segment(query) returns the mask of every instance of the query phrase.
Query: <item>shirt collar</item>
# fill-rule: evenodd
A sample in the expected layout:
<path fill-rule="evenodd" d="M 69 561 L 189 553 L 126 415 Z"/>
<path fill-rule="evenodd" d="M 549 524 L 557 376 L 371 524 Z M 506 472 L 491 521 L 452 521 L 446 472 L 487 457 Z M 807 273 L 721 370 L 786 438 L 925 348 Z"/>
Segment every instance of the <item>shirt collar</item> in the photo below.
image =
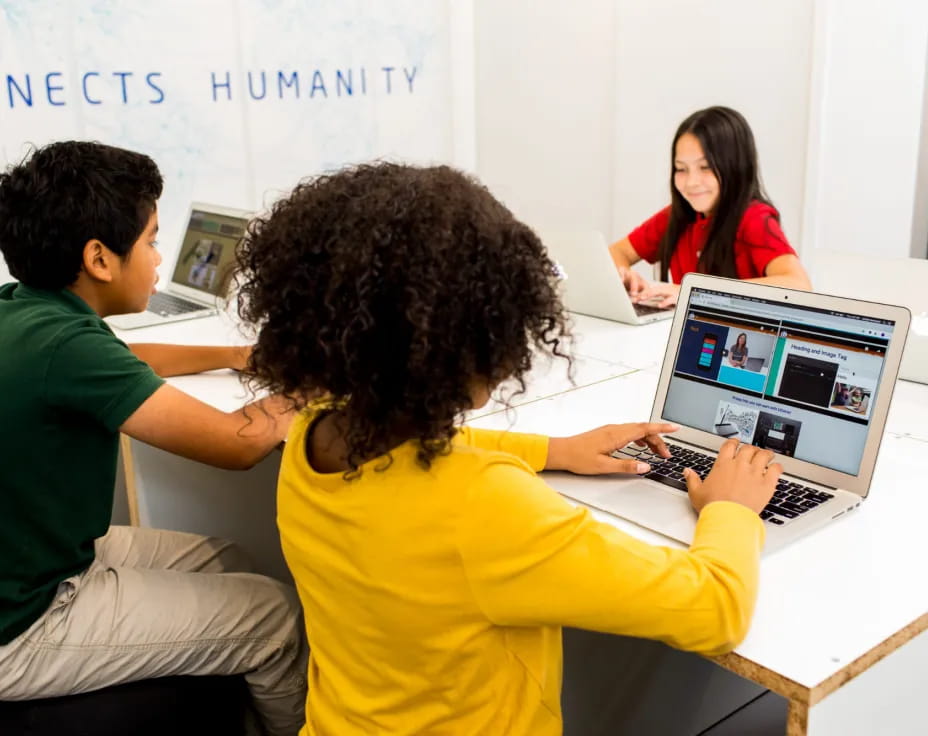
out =
<path fill-rule="evenodd" d="M 14 283 L 0 287 L 0 296 L 15 300 L 28 299 L 38 299 L 59 304 L 76 313 L 82 313 L 100 316 L 79 296 L 67 289 L 53 290 L 31 287 L 21 283 Z"/>

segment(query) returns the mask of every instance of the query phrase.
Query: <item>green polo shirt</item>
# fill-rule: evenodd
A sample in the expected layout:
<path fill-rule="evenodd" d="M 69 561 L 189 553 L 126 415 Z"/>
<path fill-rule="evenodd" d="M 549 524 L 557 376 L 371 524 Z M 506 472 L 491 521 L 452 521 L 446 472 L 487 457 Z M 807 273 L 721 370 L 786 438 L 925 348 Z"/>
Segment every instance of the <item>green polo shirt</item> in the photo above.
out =
<path fill-rule="evenodd" d="M 53 292 L 14 284 L 0 286 L 0 478 L 0 646 L 17 637 L 42 615 L 52 601 L 59 582 L 88 568 L 94 557 L 94 540 L 106 533 L 111 517 L 118 448 L 118 428 L 163 382 L 118 339 L 103 320 L 81 299 L 69 291 Z"/>

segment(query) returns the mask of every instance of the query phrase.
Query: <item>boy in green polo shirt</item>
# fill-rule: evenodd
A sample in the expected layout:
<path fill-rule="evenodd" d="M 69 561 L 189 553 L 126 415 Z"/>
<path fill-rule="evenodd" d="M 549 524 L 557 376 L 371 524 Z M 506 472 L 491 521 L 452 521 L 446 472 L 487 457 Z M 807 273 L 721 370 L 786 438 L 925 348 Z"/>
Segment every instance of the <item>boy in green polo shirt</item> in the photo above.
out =
<path fill-rule="evenodd" d="M 0 249 L 16 282 L 0 287 L 0 393 L 4 401 L 0 439 L 0 700 L 32 699 L 93 690 L 126 681 L 181 674 L 244 674 L 267 733 L 293 736 L 302 725 L 305 685 L 298 602 L 291 589 L 271 579 L 241 571 L 231 544 L 194 535 L 142 528 L 110 527 L 119 431 L 166 450 L 219 467 L 244 468 L 256 463 L 285 437 L 290 417 L 274 397 L 232 413 L 223 413 L 165 384 L 161 376 L 243 364 L 246 354 L 238 349 L 145 345 L 132 350 L 112 334 L 102 317 L 145 309 L 157 279 L 157 207 L 163 180 L 154 162 L 144 155 L 95 143 L 65 142 L 48 145 L 0 175 Z"/>

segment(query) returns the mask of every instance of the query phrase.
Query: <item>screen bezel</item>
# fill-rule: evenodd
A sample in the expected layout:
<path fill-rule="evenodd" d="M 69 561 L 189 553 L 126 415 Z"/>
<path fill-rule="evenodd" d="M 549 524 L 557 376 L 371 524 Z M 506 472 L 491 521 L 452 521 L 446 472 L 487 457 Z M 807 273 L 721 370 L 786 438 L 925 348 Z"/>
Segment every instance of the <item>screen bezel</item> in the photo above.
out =
<path fill-rule="evenodd" d="M 651 415 L 651 422 L 668 421 L 662 415 L 669 384 L 673 375 L 677 351 L 686 322 L 691 290 L 700 289 L 720 292 L 733 296 L 743 296 L 783 303 L 787 306 L 809 307 L 893 321 L 895 325 L 885 355 L 884 367 L 878 385 L 858 474 L 852 475 L 777 453 L 774 460 L 782 465 L 785 472 L 830 487 L 843 489 L 862 497 L 868 493 L 911 319 L 911 312 L 905 307 L 808 292 L 713 276 L 692 273 L 685 276 L 681 285 Z M 719 435 L 682 425 L 670 438 L 716 450 L 727 440 Z"/>

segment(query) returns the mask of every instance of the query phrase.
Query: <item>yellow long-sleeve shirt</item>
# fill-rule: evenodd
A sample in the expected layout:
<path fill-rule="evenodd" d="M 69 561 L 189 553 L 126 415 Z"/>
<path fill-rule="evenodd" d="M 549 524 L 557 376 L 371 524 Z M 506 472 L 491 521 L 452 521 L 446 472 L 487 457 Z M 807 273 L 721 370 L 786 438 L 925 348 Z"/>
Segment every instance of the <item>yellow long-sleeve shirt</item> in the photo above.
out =
<path fill-rule="evenodd" d="M 561 627 L 565 625 L 660 640 L 678 648 L 716 654 L 734 647 L 746 633 L 755 600 L 763 527 L 758 517 L 742 505 L 725 502 L 709 504 L 701 514 L 690 550 L 651 546 L 591 517 L 587 510 L 571 506 L 534 474 L 547 457 L 547 437 L 464 429 L 456 436 L 451 454 L 437 458 L 428 472 L 416 465 L 414 445 L 399 446 L 385 471 L 383 458 L 363 465 L 361 478 L 345 482 L 341 473 L 317 474 L 305 459 L 305 438 L 312 416 L 304 414 L 295 421 L 285 449 L 279 480 L 278 517 L 283 550 L 301 597 L 311 651 L 305 736 L 351 736 L 355 734 L 560 735 Z"/>

